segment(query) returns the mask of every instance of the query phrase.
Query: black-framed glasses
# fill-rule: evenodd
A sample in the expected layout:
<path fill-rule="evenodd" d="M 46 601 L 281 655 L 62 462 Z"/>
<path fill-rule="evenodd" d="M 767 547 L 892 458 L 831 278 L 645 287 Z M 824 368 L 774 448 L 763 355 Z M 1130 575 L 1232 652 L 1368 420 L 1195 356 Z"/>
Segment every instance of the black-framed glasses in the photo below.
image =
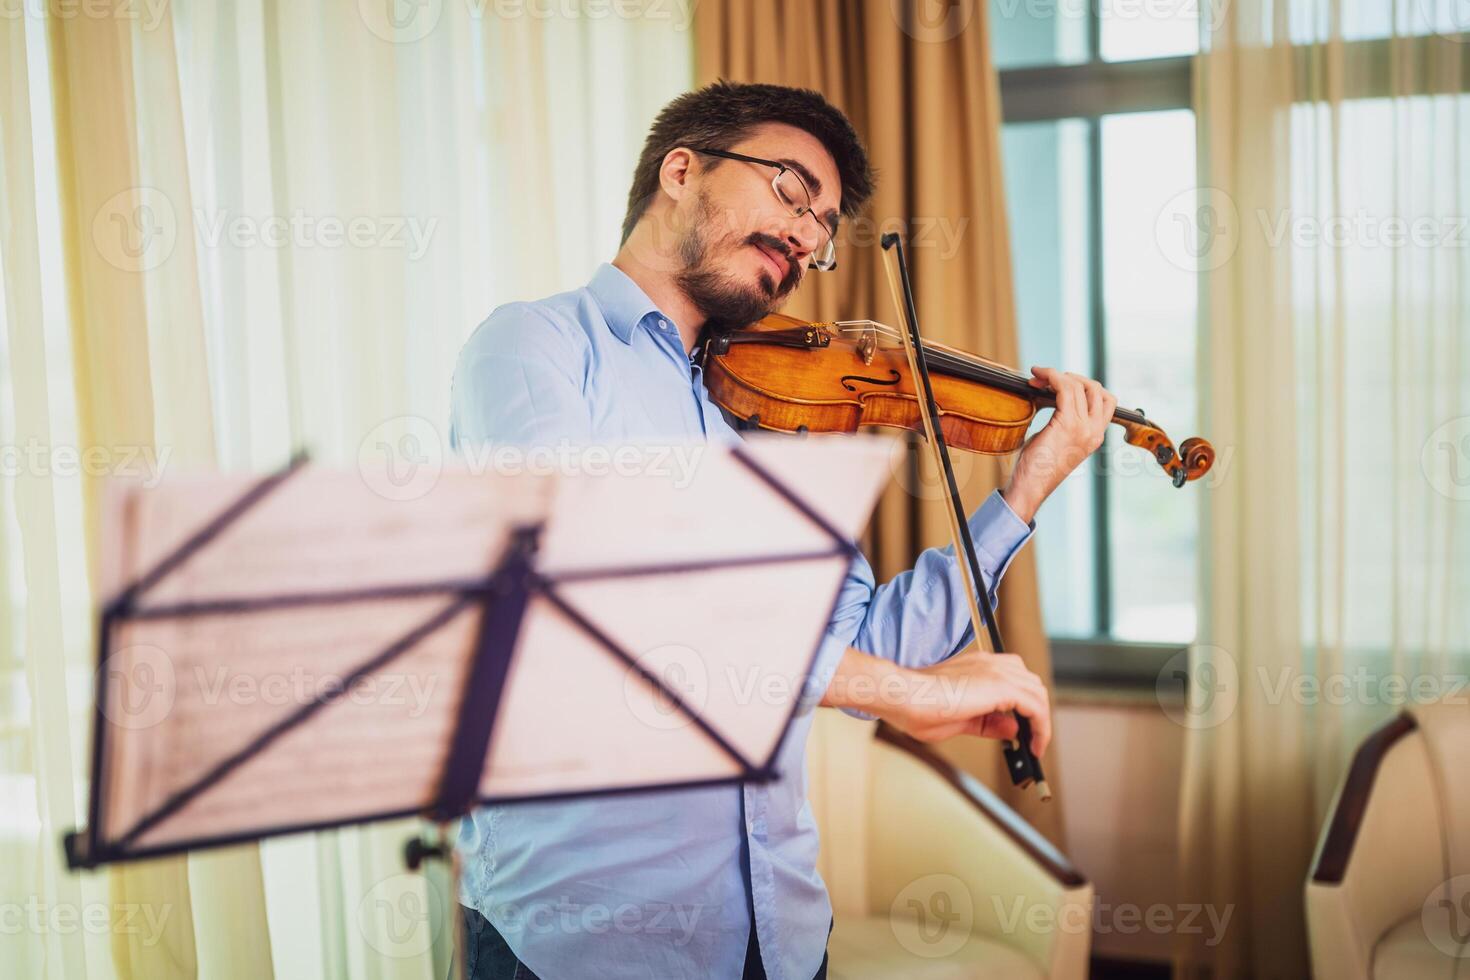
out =
<path fill-rule="evenodd" d="M 799 174 L 781 162 L 746 155 L 729 151 L 697 147 L 690 147 L 694 152 L 717 157 L 771 167 L 777 171 L 771 181 L 771 187 L 778 200 L 792 217 L 811 216 L 822 232 L 821 242 L 811 254 L 809 264 L 812 268 L 827 272 L 835 267 L 835 243 L 832 231 L 813 211 L 811 195 Z"/>

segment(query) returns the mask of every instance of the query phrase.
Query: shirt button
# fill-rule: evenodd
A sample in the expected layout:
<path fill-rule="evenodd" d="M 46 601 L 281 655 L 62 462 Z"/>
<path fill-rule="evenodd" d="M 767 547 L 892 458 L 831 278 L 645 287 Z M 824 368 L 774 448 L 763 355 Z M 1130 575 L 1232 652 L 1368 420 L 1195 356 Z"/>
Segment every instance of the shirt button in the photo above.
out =
<path fill-rule="evenodd" d="M 667 332 L 670 328 L 666 320 L 661 319 L 658 321 L 660 329 L 661 329 Z"/>

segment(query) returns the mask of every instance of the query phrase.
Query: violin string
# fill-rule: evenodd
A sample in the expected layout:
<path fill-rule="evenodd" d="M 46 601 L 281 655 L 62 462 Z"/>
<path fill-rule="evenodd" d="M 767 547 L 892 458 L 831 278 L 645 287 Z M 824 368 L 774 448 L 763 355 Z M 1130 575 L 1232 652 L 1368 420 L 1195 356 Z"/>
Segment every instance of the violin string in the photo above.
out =
<path fill-rule="evenodd" d="M 931 341 L 924 341 L 924 353 L 927 361 L 946 373 L 968 380 L 995 382 L 1017 394 L 1031 394 L 1037 391 L 1026 378 L 1016 373 L 982 361 Z M 855 334 L 869 330 L 901 344 L 902 339 L 897 330 L 884 324 L 869 320 L 865 321 L 839 321 L 835 323 L 840 333 Z M 1140 412 L 1120 408 L 1115 410 L 1115 417 L 1137 424 L 1151 424 Z"/>

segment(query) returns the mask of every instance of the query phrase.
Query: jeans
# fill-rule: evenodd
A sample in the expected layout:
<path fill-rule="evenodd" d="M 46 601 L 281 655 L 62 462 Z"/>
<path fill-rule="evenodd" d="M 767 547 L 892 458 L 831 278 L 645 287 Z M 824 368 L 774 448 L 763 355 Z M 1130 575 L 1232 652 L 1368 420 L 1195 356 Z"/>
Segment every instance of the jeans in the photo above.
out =
<path fill-rule="evenodd" d="M 469 980 L 539 980 L 533 972 L 517 959 L 502 936 L 484 916 L 474 909 L 461 907 L 464 923 L 462 937 L 462 948 L 466 961 L 466 974 Z M 740 980 L 767 980 L 760 957 L 756 932 L 752 927 L 746 957 L 744 972 Z M 826 980 L 828 961 L 825 954 L 814 980 Z"/>

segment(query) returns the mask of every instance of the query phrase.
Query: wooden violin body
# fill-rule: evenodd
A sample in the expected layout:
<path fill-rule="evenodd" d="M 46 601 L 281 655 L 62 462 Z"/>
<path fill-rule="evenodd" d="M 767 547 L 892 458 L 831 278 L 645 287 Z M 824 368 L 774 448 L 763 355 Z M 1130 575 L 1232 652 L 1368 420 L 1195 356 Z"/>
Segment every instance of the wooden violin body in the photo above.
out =
<path fill-rule="evenodd" d="M 922 432 L 924 404 L 903 349 L 892 329 L 870 321 L 812 323 L 775 313 L 752 327 L 708 338 L 704 353 L 706 385 L 714 401 L 730 412 L 762 428 L 786 432 L 855 432 L 865 426 L 886 426 Z M 1036 388 L 1006 367 L 951 348 L 925 343 L 932 387 L 940 412 L 940 430 L 947 445 L 992 456 L 1020 450 L 1037 409 L 1055 404 L 1052 392 Z M 1214 451 L 1204 439 L 1187 439 L 1177 452 L 1166 434 L 1139 412 L 1118 410 L 1113 420 L 1125 428 L 1127 441 L 1150 452 L 1178 486 L 1205 474 L 1213 463 Z"/>

